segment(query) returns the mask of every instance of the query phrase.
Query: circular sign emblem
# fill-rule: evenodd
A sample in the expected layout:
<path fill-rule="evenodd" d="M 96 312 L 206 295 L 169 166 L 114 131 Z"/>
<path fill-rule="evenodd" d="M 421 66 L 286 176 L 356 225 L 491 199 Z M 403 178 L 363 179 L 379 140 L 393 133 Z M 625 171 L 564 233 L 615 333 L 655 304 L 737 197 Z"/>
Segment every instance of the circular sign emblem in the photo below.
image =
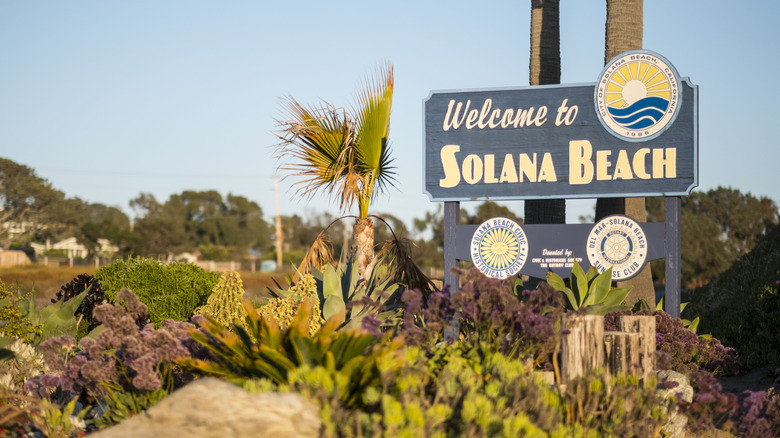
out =
<path fill-rule="evenodd" d="M 602 124 L 610 133 L 623 140 L 637 142 L 655 138 L 671 125 L 678 113 L 681 105 L 681 93 L 679 87 L 679 77 L 676 70 L 668 61 L 658 54 L 647 51 L 629 51 L 617 56 L 608 63 L 599 77 L 594 96 L 596 111 Z"/>
<path fill-rule="evenodd" d="M 488 277 L 499 278 L 503 279 L 518 273 L 525 263 L 528 255 L 528 241 L 524 232 L 518 223 L 508 218 L 496 217 L 483 222 L 474 233 L 471 240 L 470 250 L 473 264 Z"/>
<path fill-rule="evenodd" d="M 612 280 L 626 280 L 638 274 L 646 261 L 647 253 L 647 242 L 644 232 L 637 222 L 626 216 L 615 215 L 607 217 L 595 224 L 587 239 L 587 254 L 590 262 L 600 273 L 612 266 Z"/>

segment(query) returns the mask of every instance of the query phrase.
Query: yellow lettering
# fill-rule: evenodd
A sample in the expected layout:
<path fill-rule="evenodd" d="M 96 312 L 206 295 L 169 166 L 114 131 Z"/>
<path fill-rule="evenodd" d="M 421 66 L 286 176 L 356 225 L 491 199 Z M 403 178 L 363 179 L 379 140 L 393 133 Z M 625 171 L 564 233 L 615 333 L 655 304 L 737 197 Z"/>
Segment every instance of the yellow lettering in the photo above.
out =
<path fill-rule="evenodd" d="M 455 104 L 455 100 L 450 100 L 445 118 L 443 124 L 443 130 L 446 131 L 450 129 L 450 128 L 457 129 L 459 128 L 463 121 L 470 105 L 470 100 L 467 100 L 466 106 L 463 113 L 463 115 L 458 121 L 458 115 L 462 106 L 462 102 L 458 102 L 455 108 L 454 116 L 452 113 L 453 105 Z"/>
<path fill-rule="evenodd" d="M 642 148 L 637 150 L 633 158 L 633 170 L 637 178 L 642 179 L 650 179 L 651 175 L 646 172 L 645 161 L 645 157 L 649 154 L 650 150 L 649 148 Z"/>
<path fill-rule="evenodd" d="M 533 160 L 526 154 L 524 153 L 519 155 L 520 178 L 520 182 L 523 182 L 523 174 L 528 178 L 529 182 L 536 182 L 536 170 L 537 154 L 533 152 Z"/>
<path fill-rule="evenodd" d="M 611 163 L 608 159 L 609 155 L 611 155 L 611 151 L 607 150 L 600 150 L 596 152 L 596 180 L 610 180 L 611 178 L 608 172 L 608 168 L 611 167 Z"/>
<path fill-rule="evenodd" d="M 466 129 L 471 129 L 475 126 L 475 122 L 476 122 L 479 116 L 479 110 L 475 109 L 470 110 L 468 114 L 466 122 Z"/>
<path fill-rule="evenodd" d="M 488 184 L 497 183 L 498 181 L 495 176 L 495 162 L 493 154 L 488 154 L 483 158 L 485 159 L 484 166 L 485 174 L 485 178 L 484 182 Z"/>
<path fill-rule="evenodd" d="M 539 182 L 546 181 L 554 182 L 557 181 L 557 176 L 554 169 L 551 153 L 547 152 L 543 156 L 542 162 L 539 174 Z"/>
<path fill-rule="evenodd" d="M 620 150 L 618 156 L 613 177 L 613 179 L 633 179 L 633 173 L 632 175 L 631 165 L 628 158 L 626 150 Z"/>
<path fill-rule="evenodd" d="M 492 99 L 487 98 L 485 101 L 481 110 L 479 120 L 477 124 L 480 129 L 484 129 L 487 125 L 485 119 L 488 115 L 492 106 Z"/>
<path fill-rule="evenodd" d="M 534 124 L 538 127 L 542 126 L 546 121 L 547 107 L 545 106 L 541 106 L 543 107 L 540 107 L 536 117 L 534 121 Z"/>
<path fill-rule="evenodd" d="M 594 172 L 593 164 L 590 160 L 592 153 L 592 147 L 590 142 L 586 140 L 573 140 L 569 142 L 569 179 L 570 184 L 587 184 L 591 182 L 593 178 Z"/>
<path fill-rule="evenodd" d="M 503 115 L 502 119 L 500 123 L 502 128 L 506 128 L 512 124 L 513 110 L 511 109 L 506 109 L 503 114 Z"/>
<path fill-rule="evenodd" d="M 653 178 L 676 178 L 676 148 L 667 148 L 663 149 L 653 149 Z"/>
<path fill-rule="evenodd" d="M 439 185 L 443 188 L 451 188 L 457 186 L 460 181 L 460 174 L 457 161 L 454 155 L 461 150 L 459 145 L 445 145 L 440 152 L 440 157 L 445 178 L 441 179 Z"/>
<path fill-rule="evenodd" d="M 464 160 L 462 167 L 464 180 L 469 184 L 476 184 L 482 178 L 483 172 L 483 164 L 479 156 L 474 154 L 469 154 Z"/>
<path fill-rule="evenodd" d="M 518 183 L 518 177 L 514 162 L 513 156 L 510 154 L 506 154 L 503 165 L 500 180 L 501 183 L 507 182 L 514 183 Z"/>

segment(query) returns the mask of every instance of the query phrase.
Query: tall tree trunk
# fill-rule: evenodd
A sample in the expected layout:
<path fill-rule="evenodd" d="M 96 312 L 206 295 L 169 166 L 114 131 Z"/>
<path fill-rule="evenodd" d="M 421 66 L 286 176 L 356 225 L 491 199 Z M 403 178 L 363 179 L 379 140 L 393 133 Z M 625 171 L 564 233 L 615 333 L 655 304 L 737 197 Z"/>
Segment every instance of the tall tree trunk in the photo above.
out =
<path fill-rule="evenodd" d="M 643 41 L 643 0 L 606 0 L 607 10 L 605 30 L 605 64 L 618 55 L 626 51 L 641 49 Z M 611 214 L 624 214 L 639 222 L 647 221 L 645 198 L 598 198 L 596 206 L 596 221 Z M 624 282 L 618 282 L 618 286 L 633 285 L 633 289 L 626 299 L 626 304 L 630 306 L 640 300 L 644 300 L 651 308 L 655 308 L 655 294 L 650 266 L 649 264 L 636 276 Z"/>
<path fill-rule="evenodd" d="M 529 70 L 529 85 L 538 85 L 559 84 L 561 73 L 560 45 L 559 0 L 531 0 L 531 40 Z M 539 200 L 526 200 L 524 206 L 524 222 L 529 224 L 552 223 L 564 224 L 566 220 L 565 205 L 565 199 L 543 199 Z"/>
<path fill-rule="evenodd" d="M 371 276 L 376 260 L 374 252 L 374 226 L 372 218 L 357 218 L 353 230 L 353 253 L 358 265 L 358 273 L 359 277 L 367 281 Z"/>

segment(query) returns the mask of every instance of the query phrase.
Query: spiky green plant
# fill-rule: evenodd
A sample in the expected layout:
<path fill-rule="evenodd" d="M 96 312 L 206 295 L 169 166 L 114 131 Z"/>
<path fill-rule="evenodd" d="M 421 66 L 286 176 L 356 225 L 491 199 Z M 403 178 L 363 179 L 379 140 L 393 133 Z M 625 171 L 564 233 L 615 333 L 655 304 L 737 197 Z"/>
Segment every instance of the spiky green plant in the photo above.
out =
<path fill-rule="evenodd" d="M 199 374 L 214 376 L 238 383 L 260 378 L 270 379 L 277 384 L 288 384 L 290 373 L 301 367 L 324 367 L 332 372 L 340 372 L 348 379 L 351 391 L 343 395 L 345 402 L 350 404 L 358 402 L 365 384 L 378 384 L 379 374 L 376 363 L 383 357 L 389 356 L 402 345 L 402 339 L 379 338 L 369 333 L 360 331 L 336 332 L 341 318 L 333 318 L 314 334 L 309 334 L 309 320 L 317 312 L 310 301 L 303 301 L 299 307 L 295 317 L 288 329 L 283 332 L 274 321 L 263 318 L 250 305 L 246 305 L 248 330 L 234 325 L 235 333 L 207 316 L 201 327 L 202 331 L 194 331 L 191 336 L 210 351 L 212 357 L 208 359 L 188 359 L 182 362 L 183 367 Z"/>
<path fill-rule="evenodd" d="M 282 292 L 284 296 L 271 299 L 268 303 L 262 306 L 258 310 L 258 314 L 264 319 L 275 322 L 281 330 L 286 330 L 293 321 L 298 310 L 303 302 L 307 302 L 311 304 L 314 309 L 320 310 L 320 305 L 321 301 L 317 297 L 317 286 L 314 277 L 310 274 L 304 274 L 299 282 L 292 286 L 288 291 Z M 309 321 L 309 333 L 313 334 L 317 332 L 325 321 L 322 317 L 320 312 L 315 311 Z"/>
<path fill-rule="evenodd" d="M 628 309 L 628 307 L 621 304 L 634 286 L 626 286 L 612 289 L 612 268 L 610 267 L 600 274 L 593 266 L 585 273 L 578 263 L 574 262 L 569 287 L 561 277 L 552 272 L 547 272 L 547 282 L 565 295 L 567 307 L 571 310 L 577 310 L 583 307 L 588 314 L 604 315 L 610 312 Z"/>
<path fill-rule="evenodd" d="M 229 327 L 234 324 L 246 327 L 246 311 L 243 304 L 244 289 L 242 280 L 240 274 L 235 271 L 226 271 L 221 275 L 219 280 L 212 290 L 212 294 L 208 298 L 206 304 L 195 309 L 194 314 L 210 316 L 224 325 Z"/>

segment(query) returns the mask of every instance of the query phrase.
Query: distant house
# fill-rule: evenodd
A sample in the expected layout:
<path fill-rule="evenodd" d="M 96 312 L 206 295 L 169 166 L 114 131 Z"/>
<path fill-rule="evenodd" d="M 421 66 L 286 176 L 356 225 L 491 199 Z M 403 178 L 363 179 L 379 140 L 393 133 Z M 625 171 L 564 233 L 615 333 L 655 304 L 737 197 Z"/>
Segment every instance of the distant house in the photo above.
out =
<path fill-rule="evenodd" d="M 87 257 L 89 251 L 83 244 L 79 243 L 75 237 L 71 237 L 52 244 L 47 240 L 46 244 L 32 243 L 30 244 L 35 252 L 36 257 L 40 257 L 52 254 L 59 254 L 68 258 L 83 258 Z M 99 256 L 110 257 L 120 249 L 106 239 L 98 239 L 97 243 L 99 247 L 97 251 Z"/>

